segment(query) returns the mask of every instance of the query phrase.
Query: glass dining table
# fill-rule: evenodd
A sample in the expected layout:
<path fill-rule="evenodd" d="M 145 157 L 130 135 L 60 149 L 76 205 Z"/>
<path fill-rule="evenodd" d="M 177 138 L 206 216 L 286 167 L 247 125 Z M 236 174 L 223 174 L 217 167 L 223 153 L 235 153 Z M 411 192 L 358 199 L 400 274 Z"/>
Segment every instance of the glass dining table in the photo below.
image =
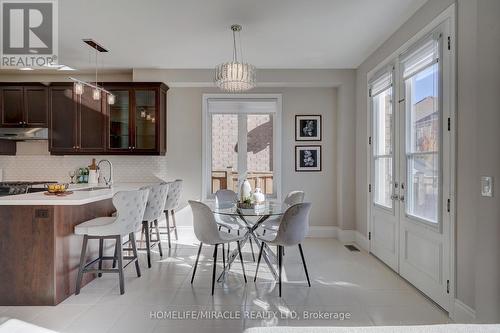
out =
<path fill-rule="evenodd" d="M 236 219 L 239 219 L 245 226 L 247 231 L 240 243 L 242 248 L 250 238 L 257 246 L 260 250 L 261 242 L 257 236 L 257 230 L 263 222 L 270 218 L 275 219 L 279 219 L 284 213 L 289 206 L 285 204 L 277 202 L 266 202 L 253 208 L 239 208 L 236 203 L 227 203 L 217 204 L 213 201 L 208 201 L 204 204 L 207 204 L 215 215 L 226 216 Z M 264 246 L 262 256 L 274 277 L 277 278 L 277 273 L 273 265 L 276 264 L 276 256 L 268 246 Z M 232 263 L 238 255 L 238 250 L 236 249 L 229 254 L 227 262 L 222 273 L 218 278 L 218 282 L 223 281 L 230 268 Z"/>

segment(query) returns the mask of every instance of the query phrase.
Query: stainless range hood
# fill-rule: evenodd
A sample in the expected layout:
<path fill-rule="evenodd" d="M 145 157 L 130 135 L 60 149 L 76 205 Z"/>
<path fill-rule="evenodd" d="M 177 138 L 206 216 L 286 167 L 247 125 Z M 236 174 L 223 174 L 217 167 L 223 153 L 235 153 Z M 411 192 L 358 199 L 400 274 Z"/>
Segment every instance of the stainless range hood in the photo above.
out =
<path fill-rule="evenodd" d="M 48 128 L 0 128 L 0 139 L 4 139 L 17 141 L 36 140 L 48 140 Z"/>

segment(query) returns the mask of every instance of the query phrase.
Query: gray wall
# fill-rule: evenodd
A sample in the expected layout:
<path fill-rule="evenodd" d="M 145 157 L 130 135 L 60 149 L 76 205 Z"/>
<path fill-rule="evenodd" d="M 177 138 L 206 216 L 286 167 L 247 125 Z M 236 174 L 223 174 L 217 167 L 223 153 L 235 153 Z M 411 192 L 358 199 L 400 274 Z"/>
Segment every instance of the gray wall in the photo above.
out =
<path fill-rule="evenodd" d="M 500 89 L 500 0 L 457 0 L 457 7 L 457 122 L 457 140 L 456 261 L 456 298 L 476 310 L 477 321 L 486 322 L 500 322 L 500 261 L 498 257 L 500 250 L 500 195 L 493 198 L 484 198 L 480 196 L 480 175 L 490 175 L 500 180 L 500 151 L 497 146 L 500 141 L 500 111 L 498 100 Z M 448 0 L 433 0 L 428 2 L 357 69 L 356 100 L 357 105 L 356 124 L 356 229 L 366 235 L 367 231 L 367 214 L 366 210 L 367 190 L 367 126 L 366 79 L 367 73 L 430 22 L 441 12 L 456 1 Z"/>
<path fill-rule="evenodd" d="M 282 132 L 282 179 L 283 193 L 302 188 L 306 193 L 306 200 L 312 202 L 314 206 L 311 215 L 311 225 L 318 226 L 337 226 L 337 207 L 336 178 L 337 168 L 336 164 L 337 142 L 335 127 L 337 115 L 337 89 L 330 87 L 324 88 L 261 88 L 252 90 L 252 93 L 280 93 L 283 97 Z M 170 178 L 181 178 L 185 180 L 184 199 L 197 199 L 201 198 L 202 156 L 202 93 L 220 93 L 218 89 L 198 87 L 186 88 L 173 87 L 168 92 L 168 134 L 167 173 Z M 322 142 L 313 144 L 322 144 L 322 172 L 300 173 L 295 173 L 295 163 L 294 118 L 295 114 L 321 114 L 323 123 L 323 137 Z"/>

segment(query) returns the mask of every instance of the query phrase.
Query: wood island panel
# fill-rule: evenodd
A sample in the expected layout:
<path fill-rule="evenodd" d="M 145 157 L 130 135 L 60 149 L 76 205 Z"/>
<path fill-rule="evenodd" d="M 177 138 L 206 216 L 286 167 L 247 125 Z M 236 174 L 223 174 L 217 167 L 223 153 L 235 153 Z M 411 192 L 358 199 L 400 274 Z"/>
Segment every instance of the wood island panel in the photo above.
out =
<path fill-rule="evenodd" d="M 74 235 L 74 227 L 78 224 L 96 217 L 110 216 L 115 210 L 110 199 L 82 205 L 69 206 L 0 206 L 0 305 L 56 305 L 74 293 L 83 237 Z M 89 243 L 88 259 L 97 257 L 98 241 Z M 95 278 L 95 274 L 85 274 L 83 285 Z M 110 242 L 107 247 L 113 247 Z"/>

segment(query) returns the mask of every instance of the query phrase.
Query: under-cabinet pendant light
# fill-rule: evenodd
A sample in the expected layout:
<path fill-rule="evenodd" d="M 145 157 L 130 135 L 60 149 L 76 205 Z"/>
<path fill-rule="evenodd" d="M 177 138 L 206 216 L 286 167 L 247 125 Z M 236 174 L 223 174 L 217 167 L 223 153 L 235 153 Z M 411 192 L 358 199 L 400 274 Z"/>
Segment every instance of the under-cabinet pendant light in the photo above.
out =
<path fill-rule="evenodd" d="M 220 64 L 215 68 L 215 84 L 222 90 L 228 92 L 242 92 L 254 88 L 256 84 L 256 68 L 252 64 L 244 63 L 242 57 L 240 32 L 242 29 L 241 25 L 236 24 L 231 26 L 233 37 L 233 61 Z M 238 60 L 238 55 L 236 43 L 236 32 L 238 32 L 240 43 L 240 57 Z"/>
<path fill-rule="evenodd" d="M 74 83 L 74 93 L 77 95 L 83 95 L 85 87 L 89 87 L 92 91 L 92 96 L 94 100 L 101 100 L 101 94 L 103 93 L 105 94 L 107 103 L 111 105 L 115 103 L 115 96 L 111 93 L 98 85 L 98 52 L 108 52 L 106 49 L 92 39 L 83 39 L 84 42 L 95 50 L 95 83 L 91 83 L 71 77 L 70 78 Z"/>

